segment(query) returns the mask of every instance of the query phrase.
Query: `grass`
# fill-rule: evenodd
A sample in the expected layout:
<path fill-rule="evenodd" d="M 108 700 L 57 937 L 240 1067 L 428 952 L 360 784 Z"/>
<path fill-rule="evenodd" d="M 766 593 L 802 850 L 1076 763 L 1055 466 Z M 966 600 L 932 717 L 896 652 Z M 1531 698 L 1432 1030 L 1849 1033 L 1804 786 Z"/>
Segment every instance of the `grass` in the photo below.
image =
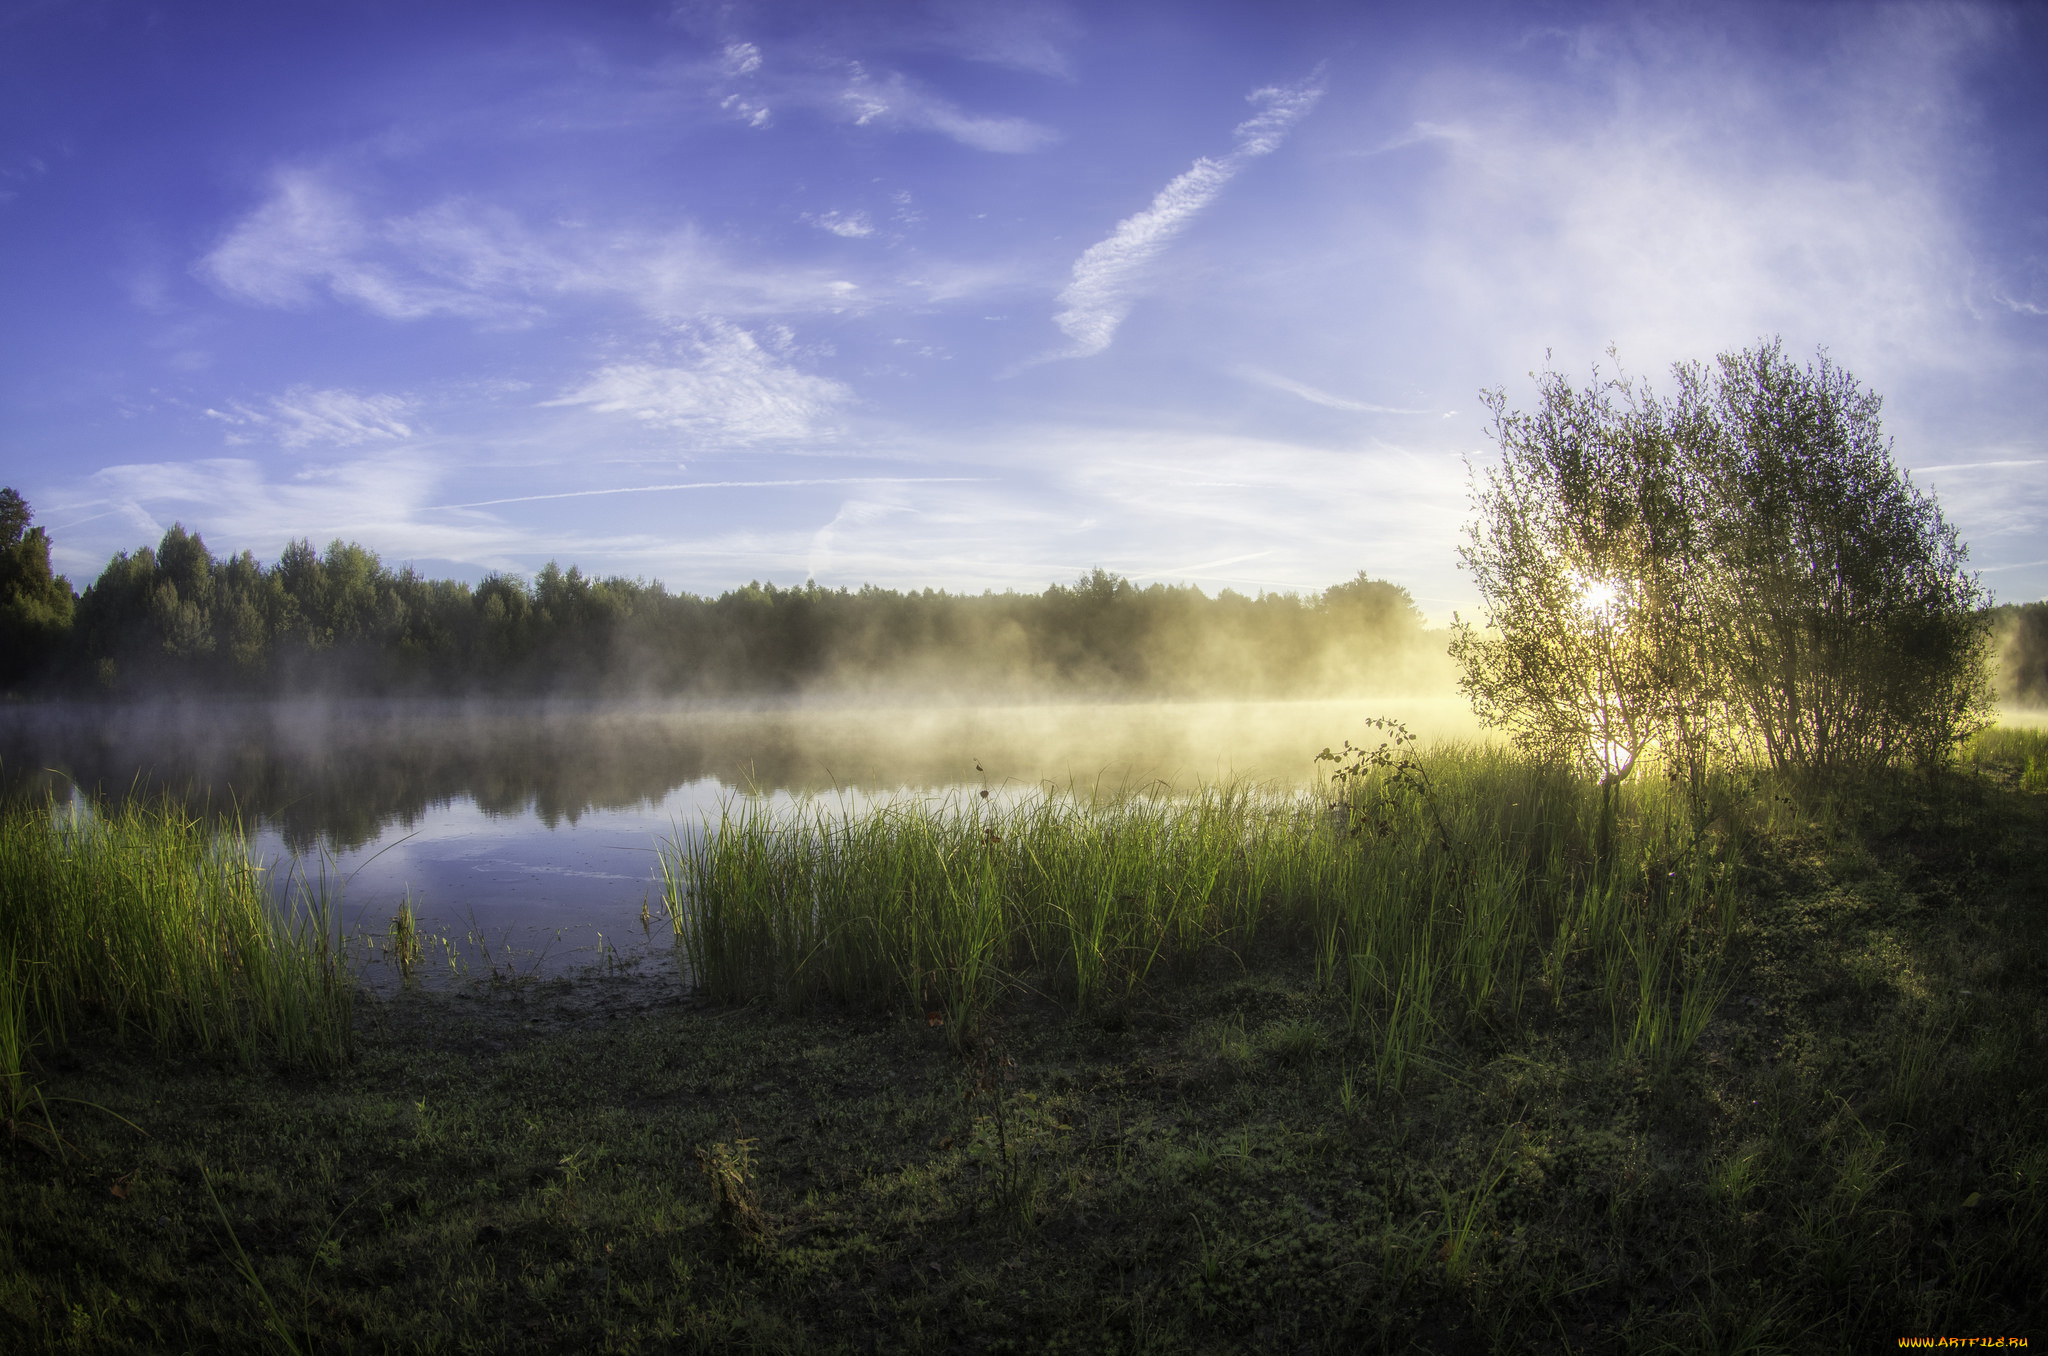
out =
<path fill-rule="evenodd" d="M 1532 988 L 1559 1002 L 1574 984 L 1602 988 L 1618 1056 L 1643 1056 L 1667 1074 L 1699 1037 L 1725 983 L 1722 958 L 1734 927 L 1733 884 L 1741 834 L 1720 819 L 1704 819 L 1668 784 L 1628 788 L 1607 862 L 1592 854 L 1601 798 L 1582 782 L 1487 747 L 1447 746 L 1403 766 L 1339 779 L 1335 801 L 1234 787 L 1106 797 L 1048 793 L 1000 804 L 977 795 L 834 808 L 807 801 L 781 813 L 757 798 L 728 803 L 716 825 L 663 856 L 667 901 L 692 979 L 720 1002 L 896 1002 L 946 1024 L 965 1049 L 991 1006 L 1022 992 L 1050 995 L 1085 1013 L 1114 1005 L 1215 950 L 1242 952 L 1267 928 L 1312 945 L 1320 977 L 1344 994 L 1350 1034 L 1373 1033 L 1376 1081 L 1399 1087 L 1439 1033 L 1471 1026 L 1512 1029 Z"/>
<path fill-rule="evenodd" d="M 132 805 L 100 815 L 48 802 L 0 809 L 0 1070 L 10 1127 L 22 1127 L 29 1104 L 41 1098 L 32 1075 L 38 1046 L 61 1047 L 82 1028 L 103 1031 L 117 1040 L 139 1039 L 161 1055 L 187 1050 L 327 1071 L 344 1064 L 353 1053 L 355 984 L 319 898 L 299 890 L 291 907 L 278 908 L 236 825 L 209 826 L 166 803 Z M 43 1107 L 46 1148 L 63 1143 Z"/>
<path fill-rule="evenodd" d="M 1964 752 L 1967 765 L 1998 783 L 2032 793 L 2048 793 L 2048 729 L 1995 726 L 1978 734 Z"/>
<path fill-rule="evenodd" d="M 12 1350 L 599 1351 L 1857 1351 L 1919 1333 L 2044 1337 L 2039 1292 L 2048 1264 L 2048 954 L 2038 882 L 2048 865 L 2048 802 L 1981 743 L 1962 771 L 1853 785 L 1730 784 L 1704 826 L 1668 788 L 1646 785 L 1619 806 L 1610 862 L 1593 862 L 1599 804 L 1566 780 L 1470 749 L 1427 759 L 1429 788 L 1356 786 L 1332 809 L 1243 795 L 917 805 L 756 820 L 751 861 L 674 855 L 682 960 L 716 997 L 664 972 L 395 992 L 357 1005 L 358 1057 L 320 1077 L 75 1030 L 42 1072 L 50 1095 L 96 1100 L 150 1130 L 146 1141 L 99 1115 L 57 1113 L 77 1152 L 0 1159 L 0 1345 Z M 1076 881 L 1036 874 L 1058 852 Z"/>

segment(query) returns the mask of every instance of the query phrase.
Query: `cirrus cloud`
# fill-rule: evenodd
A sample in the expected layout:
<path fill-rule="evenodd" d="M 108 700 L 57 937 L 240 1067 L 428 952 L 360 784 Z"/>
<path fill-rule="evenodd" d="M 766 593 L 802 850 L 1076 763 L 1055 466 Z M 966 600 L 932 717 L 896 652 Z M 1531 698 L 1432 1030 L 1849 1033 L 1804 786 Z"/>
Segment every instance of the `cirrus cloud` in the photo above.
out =
<path fill-rule="evenodd" d="M 232 401 L 226 410 L 207 408 L 204 415 L 237 429 L 268 430 L 284 447 L 301 448 L 317 444 L 341 447 L 411 438 L 416 430 L 405 421 L 417 403 L 407 398 L 385 394 L 365 395 L 338 389 L 315 389 L 301 384 L 269 400 L 263 410 Z M 250 442 L 250 434 L 229 434 L 230 444 Z"/>
<path fill-rule="evenodd" d="M 627 414 L 645 423 L 679 431 L 701 441 L 729 444 L 809 440 L 830 434 L 832 416 L 854 397 L 844 383 L 800 371 L 772 352 L 791 348 L 787 332 L 769 332 L 767 347 L 751 332 L 716 318 L 697 327 L 668 362 L 618 362 L 598 369 L 577 389 L 544 404 L 551 407 L 582 406 L 598 412 Z"/>
<path fill-rule="evenodd" d="M 407 214 L 373 215 L 328 175 L 298 168 L 277 173 L 270 198 L 235 224 L 197 266 L 197 272 L 232 297 L 259 306 L 305 310 L 326 296 L 391 320 L 412 321 L 435 316 L 463 317 L 503 325 L 523 325 L 542 315 L 554 299 L 581 296 L 621 298 L 661 316 L 843 311 L 859 302 L 862 289 L 854 282 L 808 267 L 750 268 L 735 262 L 688 225 L 662 233 L 565 226 L 538 233 L 508 210 L 455 197 Z"/>
<path fill-rule="evenodd" d="M 1261 88 L 1246 96 L 1259 110 L 1234 130 L 1235 149 L 1221 158 L 1202 157 L 1160 191 L 1148 208 L 1121 221 L 1110 236 L 1087 249 L 1074 264 L 1071 281 L 1058 297 L 1063 308 L 1053 319 L 1073 343 L 1071 348 L 1049 357 L 1087 357 L 1105 350 L 1134 305 L 1147 273 L 1172 240 L 1186 229 L 1249 162 L 1277 150 L 1289 130 L 1312 110 L 1323 94 L 1320 71 L 1294 86 Z"/>

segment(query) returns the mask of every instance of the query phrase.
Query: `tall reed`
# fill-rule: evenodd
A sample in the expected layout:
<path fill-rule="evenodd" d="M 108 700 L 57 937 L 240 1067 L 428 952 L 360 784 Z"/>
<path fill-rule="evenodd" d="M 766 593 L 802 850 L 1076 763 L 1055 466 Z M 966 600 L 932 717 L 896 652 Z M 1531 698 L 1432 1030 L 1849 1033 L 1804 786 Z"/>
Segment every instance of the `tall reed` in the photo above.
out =
<path fill-rule="evenodd" d="M 700 987 L 721 1000 L 897 997 L 966 1027 L 1009 985 L 1026 984 L 1088 1006 L 1114 999 L 1211 946 L 1243 947 L 1264 927 L 1287 929 L 1311 942 L 1321 976 L 1346 998 L 1355 1032 L 1373 1042 L 1379 1082 L 1399 1086 L 1430 1044 L 1448 1031 L 1516 1022 L 1532 984 L 1559 1003 L 1589 991 L 1609 1010 L 1617 1055 L 1667 1068 L 1692 1045 L 1719 995 L 1719 957 L 1733 926 L 1727 835 L 1704 826 L 1681 790 L 1655 781 L 1622 790 L 1605 868 L 1596 870 L 1601 795 L 1570 773 L 1493 748 L 1454 745 L 1339 777 L 1328 795 L 1284 795 L 1238 786 L 1111 795 L 1049 790 L 1003 803 L 968 794 L 861 805 L 802 801 L 780 811 L 761 798 L 735 797 L 697 834 L 663 849 L 665 893 L 687 969 Z"/>
<path fill-rule="evenodd" d="M 2048 729 L 2005 726 L 1992 726 L 1977 733 L 1962 750 L 1962 762 L 1980 772 L 2004 773 L 2015 780 L 2020 789 L 2035 793 L 2048 792 Z"/>
<path fill-rule="evenodd" d="M 297 887 L 286 903 L 275 900 L 238 824 L 213 828 L 170 804 L 128 804 L 94 816 L 74 804 L 10 805 L 0 812 L 0 931 L 0 977 L 10 989 L 0 1001 L 35 1037 L 61 1041 L 81 1022 L 98 1022 L 166 1049 L 181 1047 L 323 1069 L 352 1055 L 354 976 L 334 936 L 325 897 Z"/>

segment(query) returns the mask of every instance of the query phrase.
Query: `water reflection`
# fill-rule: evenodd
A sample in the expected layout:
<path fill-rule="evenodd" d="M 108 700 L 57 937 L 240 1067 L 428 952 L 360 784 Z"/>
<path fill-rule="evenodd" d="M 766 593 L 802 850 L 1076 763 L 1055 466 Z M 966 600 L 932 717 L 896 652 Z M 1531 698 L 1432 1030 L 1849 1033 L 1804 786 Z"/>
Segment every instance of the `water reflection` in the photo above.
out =
<path fill-rule="evenodd" d="M 0 782 L 9 793 L 80 790 L 94 798 L 173 794 L 202 812 L 239 814 L 266 857 L 342 882 L 350 920 L 376 927 L 407 897 L 429 931 L 462 944 L 473 969 L 484 943 L 556 966 L 595 956 L 600 931 L 610 947 L 643 939 L 641 906 L 659 901 L 655 843 L 697 824 L 733 791 L 883 795 L 985 785 L 1013 791 L 1046 783 L 1114 788 L 1158 780 L 1181 784 L 1242 778 L 1295 787 L 1315 776 L 1314 752 L 1360 734 L 1365 716 L 1405 719 L 1424 740 L 1477 736 L 1466 707 L 1455 699 L 1364 699 L 1277 703 L 1084 704 L 992 707 L 935 705 L 787 706 L 493 702 L 206 703 L 0 707 Z"/>
<path fill-rule="evenodd" d="M 1473 733 L 1469 717 L 1456 701 L 1407 699 L 1332 702 L 1131 704 L 1127 705 L 779 707 L 532 703 L 374 702 L 0 707 L 0 776 L 10 791 L 75 784 L 95 796 L 169 793 L 273 826 L 292 851 L 346 851 L 380 840 L 395 825 L 413 827 L 429 807 L 466 799 L 488 816 L 530 816 L 547 829 L 574 824 L 593 810 L 657 806 L 678 788 L 709 780 L 724 788 L 795 792 L 919 789 L 980 782 L 977 762 L 995 782 L 1128 784 L 1158 777 L 1178 782 L 1246 777 L 1295 785 L 1311 775 L 1313 753 L 1354 733 L 1367 715 L 1396 714 L 1428 738 Z"/>

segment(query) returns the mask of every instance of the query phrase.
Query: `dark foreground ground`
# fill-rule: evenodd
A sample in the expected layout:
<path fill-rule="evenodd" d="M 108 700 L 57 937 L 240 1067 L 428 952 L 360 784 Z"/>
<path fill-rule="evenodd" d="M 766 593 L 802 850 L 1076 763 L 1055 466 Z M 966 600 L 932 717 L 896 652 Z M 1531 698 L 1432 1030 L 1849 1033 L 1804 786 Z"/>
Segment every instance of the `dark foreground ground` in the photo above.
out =
<path fill-rule="evenodd" d="M 181 1064 L 89 1037 L 46 1059 L 45 1092 L 100 1104 L 141 1128 L 69 1102 L 52 1113 L 74 1149 L 57 1158 L 28 1139 L 0 1145 L 0 1351 L 1067 1351 L 1812 1352 L 1898 1350 L 1900 1336 L 2048 1339 L 2048 800 L 1977 780 L 1889 795 L 1764 844 L 1751 866 L 1733 984 L 1696 1052 L 1664 1083 L 1612 1058 L 1609 1021 L 1592 994 L 1569 994 L 1514 1034 L 1451 1033 L 1402 1091 L 1374 1088 L 1368 1049 L 1313 980 L 1305 945 L 1274 937 L 1242 959 L 1221 952 L 1107 1015 L 1081 1017 L 1023 995 L 963 1055 L 921 1015 L 706 1008 L 657 974 L 366 999 L 360 1062 L 327 1081 Z"/>

